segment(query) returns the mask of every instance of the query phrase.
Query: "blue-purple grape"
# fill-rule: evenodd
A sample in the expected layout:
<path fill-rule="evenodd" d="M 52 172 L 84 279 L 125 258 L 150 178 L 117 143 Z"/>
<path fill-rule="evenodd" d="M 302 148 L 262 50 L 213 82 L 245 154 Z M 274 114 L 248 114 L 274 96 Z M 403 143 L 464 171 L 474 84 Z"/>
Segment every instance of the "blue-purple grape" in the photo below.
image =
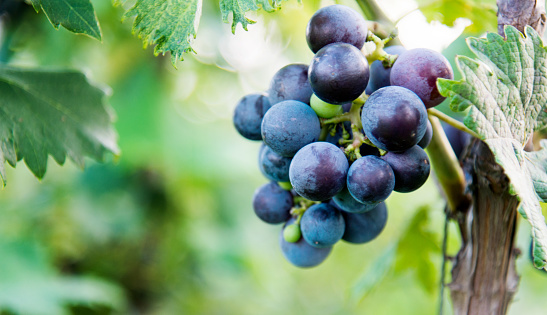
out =
<path fill-rule="evenodd" d="M 260 151 L 258 160 L 259 168 L 265 177 L 273 181 L 280 182 L 289 182 L 289 169 L 291 158 L 282 156 L 278 154 L 266 145 L 263 146 Z"/>
<path fill-rule="evenodd" d="M 441 54 L 433 50 L 422 48 L 408 50 L 397 59 L 392 68 L 390 79 L 391 85 L 401 86 L 409 89 L 418 95 L 427 108 L 433 107 L 441 103 L 446 98 L 439 94 L 436 83 L 438 78 L 453 79 L 453 72 L 449 61 Z"/>
<path fill-rule="evenodd" d="M 417 145 L 424 149 L 430 144 L 433 134 L 432 126 L 429 120 L 428 119 L 427 124 L 426 131 L 424 135 Z"/>
<path fill-rule="evenodd" d="M 378 157 L 370 155 L 357 159 L 349 168 L 347 176 L 347 187 L 351 195 L 358 201 L 362 203 L 378 203 L 384 201 L 392 192 L 395 186 L 395 177 L 392 169 L 389 164 Z"/>
<path fill-rule="evenodd" d="M 286 100 L 294 100 L 302 102 L 309 105 L 310 103 L 310 99 L 313 93 L 308 78 L 308 65 L 302 64 L 289 64 L 279 70 L 272 78 L 268 92 L 270 104 L 273 105 Z"/>
<path fill-rule="evenodd" d="M 319 98 L 328 103 L 333 104 L 341 104 L 352 101 L 359 97 L 364 91 L 367 85 L 369 77 L 369 70 L 368 63 L 366 59 L 359 49 L 352 45 L 344 43 L 332 43 L 320 49 L 313 59 L 309 69 L 309 80 L 313 91 Z"/>
<path fill-rule="evenodd" d="M 319 119 L 311 107 L 301 102 L 290 100 L 278 103 L 271 107 L 264 116 L 261 130 L 264 143 L 281 156 L 292 157 L 299 149 L 308 144 L 318 140 L 320 133 L 320 124 Z"/>
<path fill-rule="evenodd" d="M 233 117 L 233 122 L 236 129 L 242 136 L 250 140 L 262 140 L 261 133 L 261 124 L 265 113 L 271 106 L 267 96 L 262 94 L 250 94 L 243 97 L 236 106 Z"/>
<path fill-rule="evenodd" d="M 378 203 L 362 203 L 357 201 L 350 193 L 346 186 L 343 190 L 332 198 L 332 202 L 341 210 L 348 212 L 355 213 L 361 213 L 369 211 L 376 207 Z"/>
<path fill-rule="evenodd" d="M 319 248 L 330 247 L 340 240 L 344 233 L 345 227 L 344 220 L 339 210 L 327 203 L 323 203 L 310 206 L 303 215 L 300 224 L 302 235 L 303 237 L 311 246 Z"/>
<path fill-rule="evenodd" d="M 300 149 L 293 158 L 289 170 L 290 181 L 295 191 L 300 195 L 310 200 L 321 201 L 329 199 L 336 195 L 344 188 L 348 167 L 348 161 L 343 151 L 333 144 L 326 142 L 314 142 Z"/>
<path fill-rule="evenodd" d="M 383 87 L 391 85 L 390 80 L 390 75 L 392 67 L 385 68 L 381 60 L 376 60 L 371 63 L 370 68 L 370 76 L 368 84 L 366 88 L 366 94 L 370 95 L 377 90 Z M 400 55 L 406 51 L 405 47 L 398 45 L 390 46 L 384 49 L 385 52 L 391 55 Z"/>
<path fill-rule="evenodd" d="M 274 182 L 270 182 L 265 184 L 257 189 L 253 197 L 253 208 L 257 216 L 263 221 L 267 223 L 274 224 L 282 223 L 290 219 L 290 211 L 293 205 L 293 197 L 290 192 L 281 188 Z"/>
<path fill-rule="evenodd" d="M 420 188 L 425 182 L 429 176 L 430 170 L 430 163 L 427 155 L 421 147 L 416 145 L 406 151 L 402 152 L 389 152 L 382 157 L 391 167 L 395 176 L 395 185 L 394 190 L 398 192 L 408 193 Z"/>
<path fill-rule="evenodd" d="M 318 248 L 309 245 L 302 236 L 297 242 L 287 242 L 284 238 L 282 230 L 279 239 L 281 250 L 286 259 L 295 266 L 305 268 L 317 266 L 324 261 L 331 251 L 332 247 Z M 295 219 L 291 218 L 284 226 L 288 226 L 294 223 Z"/>
<path fill-rule="evenodd" d="M 306 30 L 306 37 L 309 48 L 315 53 L 323 47 L 331 43 L 342 42 L 350 44 L 361 50 L 367 37 L 368 30 L 365 19 L 358 13 L 349 7 L 341 5 L 332 5 L 320 9 L 314 14 L 308 23 Z"/>
<path fill-rule="evenodd" d="M 346 225 L 345 232 L 342 239 L 350 243 L 359 244 L 368 242 L 376 238 L 383 230 L 387 221 L 387 206 L 382 202 L 373 209 L 364 213 L 354 213 L 342 212 Z"/>
<path fill-rule="evenodd" d="M 389 151 L 405 151 L 418 143 L 423 137 L 427 128 L 427 111 L 419 97 L 414 93 L 406 88 L 395 86 L 389 86 L 380 89 L 375 92 L 368 98 L 363 107 L 361 118 L 364 131 L 366 135 L 373 144 L 379 148 Z"/>

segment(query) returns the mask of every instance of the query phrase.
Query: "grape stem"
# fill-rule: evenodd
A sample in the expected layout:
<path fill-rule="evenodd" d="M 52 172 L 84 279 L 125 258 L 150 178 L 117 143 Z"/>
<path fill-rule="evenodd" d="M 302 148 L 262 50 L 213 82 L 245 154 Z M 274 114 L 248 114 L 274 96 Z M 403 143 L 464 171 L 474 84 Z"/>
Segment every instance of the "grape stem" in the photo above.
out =
<path fill-rule="evenodd" d="M 329 133 L 331 126 L 328 124 L 323 123 L 321 127 L 319 138 L 318 140 L 321 141 L 325 141 Z"/>
<path fill-rule="evenodd" d="M 356 0 L 359 6 L 368 20 L 371 21 L 377 21 L 383 24 L 385 24 L 391 27 L 394 26 L 393 22 L 389 19 L 379 7 L 375 1 L 361 0 Z"/>
<path fill-rule="evenodd" d="M 292 216 L 297 216 L 297 218 L 294 224 L 295 224 L 299 225 L 302 216 L 308 208 L 315 204 L 321 203 L 316 201 L 312 201 L 300 196 L 296 196 L 293 200 L 294 204 L 299 206 L 297 206 L 293 207 L 290 212 Z"/>
<path fill-rule="evenodd" d="M 428 154 L 431 164 L 433 170 L 453 216 L 458 211 L 468 206 L 471 198 L 465 194 L 466 181 L 463 170 L 456 156 L 444 131 L 438 118 L 429 114 L 429 119 L 431 123 L 433 131 L 432 139 L 426 150 Z"/>
<path fill-rule="evenodd" d="M 353 101 L 349 112 L 339 115 L 329 119 L 321 119 L 322 127 L 320 137 L 320 141 L 324 141 L 328 135 L 329 127 L 336 124 L 348 121 L 351 122 L 351 127 L 353 136 L 352 139 L 340 139 L 340 145 L 347 145 L 344 151 L 351 161 L 361 158 L 360 147 L 363 143 L 373 147 L 377 147 L 361 132 L 362 128 L 361 115 L 361 110 L 368 97 L 364 92 L 360 97 Z M 387 152 L 378 148 L 382 156 Z"/>
<path fill-rule="evenodd" d="M 483 139 L 479 135 L 470 129 L 466 127 L 463 123 L 453 118 L 434 108 L 430 108 L 429 110 L 428 108 L 428 113 L 430 116 L 434 116 L 438 118 L 451 126 L 469 134 L 479 139 Z"/>
<path fill-rule="evenodd" d="M 349 112 L 327 119 L 322 119 L 322 124 L 324 125 L 342 123 L 340 122 L 350 121 L 351 119 L 350 113 Z"/>
<path fill-rule="evenodd" d="M 396 37 L 398 33 L 395 28 L 386 39 L 382 39 L 370 31 L 368 33 L 367 37 L 367 41 L 372 41 L 375 45 L 375 49 L 371 52 L 365 55 L 370 60 L 378 60 L 382 61 L 383 66 L 387 68 L 391 68 L 399 55 L 391 55 L 385 52 L 384 48 L 387 43 Z"/>

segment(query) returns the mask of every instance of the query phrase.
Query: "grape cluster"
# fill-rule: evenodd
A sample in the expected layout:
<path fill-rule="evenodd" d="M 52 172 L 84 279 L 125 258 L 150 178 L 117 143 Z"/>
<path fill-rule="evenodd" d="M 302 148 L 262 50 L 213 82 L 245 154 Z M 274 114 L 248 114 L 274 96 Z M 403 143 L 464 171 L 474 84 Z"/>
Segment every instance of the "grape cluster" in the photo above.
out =
<path fill-rule="evenodd" d="M 386 200 L 393 191 L 407 193 L 418 189 L 427 180 L 430 170 L 429 159 L 424 150 L 431 140 L 432 131 L 426 111 L 443 100 L 436 87 L 437 78 L 453 78 L 452 71 L 448 62 L 441 54 L 427 49 L 406 50 L 401 46 L 382 47 L 390 38 L 382 40 L 368 31 L 366 22 L 356 11 L 341 5 L 332 5 L 318 10 L 308 23 L 306 36 L 310 49 L 316 54 L 310 64 L 290 64 L 280 69 L 273 77 L 269 89 L 263 94 L 251 94 L 242 98 L 235 109 L 234 123 L 241 136 L 251 140 L 262 140 L 258 161 L 261 172 L 271 181 L 256 190 L 253 199 L 253 207 L 257 216 L 268 224 L 284 224 L 280 237 L 280 246 L 285 257 L 293 264 L 300 267 L 312 267 L 322 262 L 329 254 L 334 244 L 341 240 L 358 245 L 375 239 L 383 229 L 387 220 Z M 367 40 L 379 44 L 373 55 L 377 58 L 369 67 L 367 58 L 361 50 Z"/>

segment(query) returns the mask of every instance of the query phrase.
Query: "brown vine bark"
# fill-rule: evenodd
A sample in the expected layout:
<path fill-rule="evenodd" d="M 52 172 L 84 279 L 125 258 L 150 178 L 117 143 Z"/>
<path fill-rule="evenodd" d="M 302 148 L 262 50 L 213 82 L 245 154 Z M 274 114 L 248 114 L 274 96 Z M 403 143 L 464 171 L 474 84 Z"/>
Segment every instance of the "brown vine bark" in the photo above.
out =
<path fill-rule="evenodd" d="M 464 213 L 468 227 L 466 234 L 461 236 L 464 242 L 456 258 L 456 263 L 452 270 L 451 296 L 455 314 L 505 314 L 518 286 L 519 278 L 515 269 L 515 260 L 519 250 L 513 248 L 517 222 L 517 199 L 508 193 L 508 180 L 500 166 L 496 164 L 493 156 L 487 145 L 476 139 L 469 146 L 463 160 L 464 171 L 469 181 L 468 189 L 473 197 L 472 207 Z M 546 24 L 545 5 L 543 0 L 498 0 L 498 31 L 502 36 L 504 25 L 513 25 L 522 32 L 526 25 L 531 25 L 542 35 Z"/>
<path fill-rule="evenodd" d="M 470 180 L 469 187 L 471 191 L 473 204 L 471 210 L 467 214 L 468 234 L 462 238 L 466 240 L 457 256 L 455 265 L 452 270 L 453 281 L 450 285 L 454 314 L 505 314 L 508 306 L 517 288 L 519 279 L 514 268 L 516 253 L 513 248 L 517 217 L 516 209 L 518 202 L 516 198 L 508 193 L 508 179 L 500 166 L 496 164 L 493 156 L 486 144 L 476 139 L 470 145 L 463 161 L 464 165 L 464 171 Z"/>

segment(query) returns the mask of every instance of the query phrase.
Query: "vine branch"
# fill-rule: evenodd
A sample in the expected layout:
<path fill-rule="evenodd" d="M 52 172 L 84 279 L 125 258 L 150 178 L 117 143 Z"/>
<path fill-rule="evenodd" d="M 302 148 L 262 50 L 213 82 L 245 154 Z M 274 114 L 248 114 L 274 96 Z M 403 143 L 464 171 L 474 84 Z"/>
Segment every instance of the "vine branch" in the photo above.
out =
<path fill-rule="evenodd" d="M 470 129 L 466 127 L 463 123 L 453 118 L 434 108 L 430 108 L 429 110 L 428 108 L 428 114 L 436 117 L 455 128 L 467 133 L 471 135 L 476 138 L 480 139 L 481 137 L 476 133 Z"/>

